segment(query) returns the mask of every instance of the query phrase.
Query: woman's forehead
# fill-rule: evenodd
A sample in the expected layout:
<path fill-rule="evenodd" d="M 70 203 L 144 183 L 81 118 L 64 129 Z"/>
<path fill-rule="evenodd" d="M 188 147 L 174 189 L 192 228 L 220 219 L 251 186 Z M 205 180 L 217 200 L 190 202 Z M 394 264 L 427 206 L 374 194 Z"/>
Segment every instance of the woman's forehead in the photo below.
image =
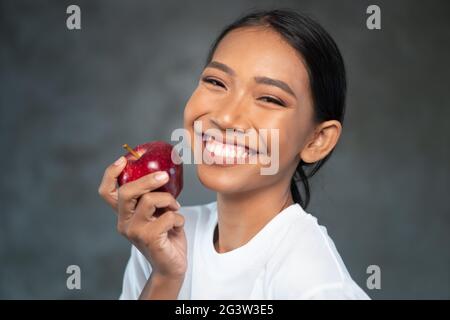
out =
<path fill-rule="evenodd" d="M 307 71 L 298 52 L 293 48 L 276 32 L 269 28 L 255 27 L 246 27 L 233 30 L 224 37 L 215 50 L 212 60 L 218 61 L 232 68 L 236 73 L 249 74 L 261 76 L 266 76 L 290 82 L 294 85 L 304 85 L 308 78 Z"/>

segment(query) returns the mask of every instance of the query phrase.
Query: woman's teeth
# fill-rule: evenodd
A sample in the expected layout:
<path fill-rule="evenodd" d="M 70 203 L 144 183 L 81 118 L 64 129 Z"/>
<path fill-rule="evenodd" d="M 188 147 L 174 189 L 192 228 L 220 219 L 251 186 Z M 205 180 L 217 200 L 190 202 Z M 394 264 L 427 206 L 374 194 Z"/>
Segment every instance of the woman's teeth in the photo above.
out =
<path fill-rule="evenodd" d="M 253 155 L 257 153 L 247 151 L 245 147 L 237 145 L 229 144 L 224 144 L 220 142 L 215 140 L 210 136 L 204 135 L 202 140 L 206 142 L 206 149 L 210 152 L 217 156 L 221 157 L 234 158 L 245 158 L 250 155 L 248 154 Z"/>

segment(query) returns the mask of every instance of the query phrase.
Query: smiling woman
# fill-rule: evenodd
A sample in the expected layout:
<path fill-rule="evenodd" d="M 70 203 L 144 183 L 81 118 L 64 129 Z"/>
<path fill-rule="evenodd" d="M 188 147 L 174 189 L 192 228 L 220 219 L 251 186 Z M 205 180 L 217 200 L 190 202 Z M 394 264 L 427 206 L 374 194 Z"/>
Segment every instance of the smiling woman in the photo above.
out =
<path fill-rule="evenodd" d="M 190 134 L 192 146 L 197 135 L 202 141 L 202 151 L 213 158 L 221 157 L 242 158 L 251 157 L 251 150 L 257 150 L 251 143 L 235 143 L 235 137 L 252 130 L 267 148 L 266 152 L 269 156 L 279 150 L 277 159 L 279 168 L 274 174 L 264 175 L 260 173 L 264 164 L 260 162 L 225 165 L 215 162 L 197 164 L 198 176 L 203 185 L 217 192 L 217 201 L 209 204 L 179 208 L 171 197 L 153 191 L 165 181 L 156 182 L 152 177 L 144 177 L 118 189 L 104 192 L 104 197 L 115 196 L 119 214 L 119 229 L 133 244 L 130 258 L 125 274 L 121 298 L 239 299 L 367 299 L 368 297 L 352 279 L 326 230 L 306 210 L 310 197 L 308 180 L 329 158 L 340 137 L 345 106 L 346 78 L 343 60 L 335 43 L 321 26 L 306 16 L 289 10 L 254 11 L 242 17 L 224 29 L 211 47 L 198 85 L 186 105 L 184 113 L 184 127 Z M 123 163 L 107 168 L 103 184 L 111 186 L 124 167 Z M 220 133 L 231 132 L 231 140 L 210 136 L 210 129 Z M 155 220 L 152 216 L 157 207 L 167 207 L 167 211 Z M 263 137 L 262 130 L 276 130 L 279 135 Z M 194 125 L 199 122 L 203 125 L 200 131 Z M 301 195 L 297 185 L 298 181 L 303 186 Z"/>

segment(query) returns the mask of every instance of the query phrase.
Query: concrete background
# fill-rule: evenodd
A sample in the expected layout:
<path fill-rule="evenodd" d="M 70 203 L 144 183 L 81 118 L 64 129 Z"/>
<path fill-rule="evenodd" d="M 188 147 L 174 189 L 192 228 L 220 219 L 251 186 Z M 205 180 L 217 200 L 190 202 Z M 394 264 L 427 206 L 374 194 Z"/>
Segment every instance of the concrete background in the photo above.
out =
<path fill-rule="evenodd" d="M 382 270 L 381 290 L 365 290 L 373 298 L 450 298 L 450 233 L 450 207 L 448 199 L 450 187 L 449 106 L 450 6 L 448 1 L 377 1 L 382 13 L 382 30 L 370 31 L 365 26 L 367 6 L 373 1 L 189 1 L 180 6 L 181 1 L 0 1 L 0 169 L 0 298 L 117 298 L 120 292 L 123 272 L 129 253 L 129 244 L 115 231 L 115 216 L 97 195 L 97 188 L 105 167 L 122 153 L 121 143 L 136 144 L 155 139 L 168 139 L 172 130 L 182 126 L 183 107 L 196 85 L 209 46 L 220 29 L 247 9 L 285 7 L 303 11 L 318 19 L 340 45 L 347 66 L 349 81 L 348 110 L 342 139 L 332 158 L 312 181 L 312 203 L 309 209 L 328 230 L 355 280 L 365 289 L 367 265 L 377 264 Z M 186 186 L 180 200 L 185 206 L 213 201 L 214 194 L 200 186 L 193 166 L 186 166 Z M 66 6 L 78 3 L 82 12 L 82 31 L 69 31 L 66 27 Z M 66 289 L 66 267 L 71 264 L 80 265 L 82 272 L 82 290 Z"/>

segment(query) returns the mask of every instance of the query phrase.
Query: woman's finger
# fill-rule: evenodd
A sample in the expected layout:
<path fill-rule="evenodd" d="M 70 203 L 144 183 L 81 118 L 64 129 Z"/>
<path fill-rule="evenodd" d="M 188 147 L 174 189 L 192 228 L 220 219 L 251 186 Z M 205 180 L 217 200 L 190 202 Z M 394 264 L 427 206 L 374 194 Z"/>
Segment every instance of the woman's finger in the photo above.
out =
<path fill-rule="evenodd" d="M 144 194 L 140 197 L 134 213 L 135 217 L 133 219 L 146 221 L 150 221 L 157 208 L 167 208 L 170 210 L 178 210 L 180 207 L 178 203 L 175 199 L 170 193 L 166 192 L 152 192 Z"/>
<path fill-rule="evenodd" d="M 154 173 L 146 175 L 134 181 L 128 183 L 120 187 L 118 191 L 118 203 L 119 215 L 124 215 L 123 219 L 127 219 L 131 215 L 132 215 L 137 203 L 137 199 L 143 195 L 152 191 L 162 186 L 167 182 L 169 178 L 167 172 L 163 171 L 159 171 Z"/>
<path fill-rule="evenodd" d="M 117 189 L 117 178 L 120 174 L 124 168 L 127 162 L 125 157 L 123 155 L 118 159 L 105 170 L 101 183 L 98 189 L 98 192 L 103 199 L 115 209 L 117 209 L 117 202 L 118 198 Z"/>
<path fill-rule="evenodd" d="M 153 220 L 154 227 L 159 233 L 163 233 L 167 232 L 173 228 L 180 228 L 184 226 L 184 222 L 185 222 L 184 216 L 177 212 L 171 211 L 167 211 L 154 221 Z"/>

